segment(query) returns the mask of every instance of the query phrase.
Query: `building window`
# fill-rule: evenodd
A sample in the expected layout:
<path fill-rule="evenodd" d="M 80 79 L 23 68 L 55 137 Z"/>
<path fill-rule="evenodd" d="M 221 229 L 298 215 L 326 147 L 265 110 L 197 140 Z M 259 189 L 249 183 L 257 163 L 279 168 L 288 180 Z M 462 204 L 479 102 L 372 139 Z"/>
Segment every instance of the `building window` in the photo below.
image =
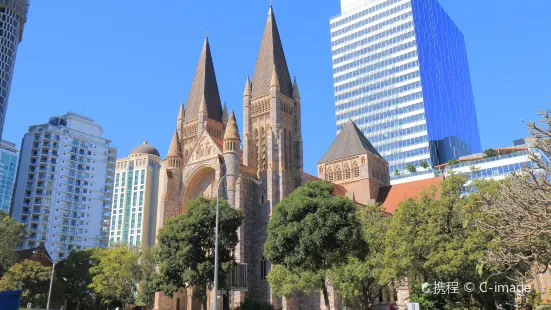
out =
<path fill-rule="evenodd" d="M 328 175 L 327 179 L 329 182 L 333 182 L 334 178 L 334 176 L 333 172 L 331 168 L 330 167 L 327 171 L 327 175 Z"/>
<path fill-rule="evenodd" d="M 353 175 L 355 178 L 359 177 L 359 168 L 356 162 L 354 161 L 352 165 L 352 171 Z"/>
<path fill-rule="evenodd" d="M 336 180 L 339 181 L 343 180 L 342 179 L 342 172 L 340 168 L 341 167 L 336 167 L 335 172 L 336 176 Z"/>
<path fill-rule="evenodd" d="M 365 165 L 366 162 L 364 157 L 362 157 L 361 160 L 361 164 L 364 165 Z"/>
<path fill-rule="evenodd" d="M 351 171 L 349 166 L 348 165 L 347 163 L 345 166 L 345 179 L 349 179 L 351 176 Z"/>

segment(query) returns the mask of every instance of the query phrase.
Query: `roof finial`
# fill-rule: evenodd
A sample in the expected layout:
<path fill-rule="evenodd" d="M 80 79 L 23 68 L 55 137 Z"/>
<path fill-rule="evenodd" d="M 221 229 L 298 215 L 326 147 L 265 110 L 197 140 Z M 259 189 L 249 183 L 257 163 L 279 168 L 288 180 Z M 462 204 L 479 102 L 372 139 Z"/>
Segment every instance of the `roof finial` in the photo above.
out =
<path fill-rule="evenodd" d="M 205 36 L 208 40 L 208 28 L 206 31 L 206 36 Z"/>

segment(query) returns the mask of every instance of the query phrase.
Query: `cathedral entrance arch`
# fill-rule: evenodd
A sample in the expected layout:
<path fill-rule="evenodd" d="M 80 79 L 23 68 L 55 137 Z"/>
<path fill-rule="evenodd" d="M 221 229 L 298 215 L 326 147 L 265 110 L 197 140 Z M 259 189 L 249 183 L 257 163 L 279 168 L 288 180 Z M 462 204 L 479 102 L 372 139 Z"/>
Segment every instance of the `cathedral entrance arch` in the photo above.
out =
<path fill-rule="evenodd" d="M 191 172 L 184 184 L 185 187 L 182 213 L 185 213 L 187 210 L 187 205 L 188 201 L 192 200 L 201 196 L 207 198 L 211 198 L 215 197 L 215 189 L 217 185 L 215 184 L 216 176 L 216 172 L 213 166 L 207 165 L 202 165 Z"/>

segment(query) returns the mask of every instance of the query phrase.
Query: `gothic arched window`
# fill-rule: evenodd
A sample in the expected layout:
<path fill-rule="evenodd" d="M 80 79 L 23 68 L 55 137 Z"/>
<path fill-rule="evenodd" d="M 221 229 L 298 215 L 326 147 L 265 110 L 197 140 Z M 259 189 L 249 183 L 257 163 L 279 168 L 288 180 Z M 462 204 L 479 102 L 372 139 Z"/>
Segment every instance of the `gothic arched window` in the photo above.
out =
<path fill-rule="evenodd" d="M 356 161 L 354 161 L 352 165 L 352 171 L 353 175 L 355 178 L 359 177 L 359 168 Z"/>
<path fill-rule="evenodd" d="M 335 170 L 336 178 L 337 181 L 341 181 L 342 179 L 342 172 L 340 168 L 341 167 L 337 167 Z"/>
<path fill-rule="evenodd" d="M 351 172 L 350 168 L 346 163 L 344 170 L 344 179 L 349 179 L 351 176 Z"/>
<path fill-rule="evenodd" d="M 334 176 L 333 172 L 331 168 L 328 168 L 327 171 L 327 177 L 328 175 L 327 179 L 329 182 L 333 182 L 334 178 Z"/>
<path fill-rule="evenodd" d="M 361 159 L 361 164 L 364 165 L 365 165 L 365 159 L 363 156 Z"/>

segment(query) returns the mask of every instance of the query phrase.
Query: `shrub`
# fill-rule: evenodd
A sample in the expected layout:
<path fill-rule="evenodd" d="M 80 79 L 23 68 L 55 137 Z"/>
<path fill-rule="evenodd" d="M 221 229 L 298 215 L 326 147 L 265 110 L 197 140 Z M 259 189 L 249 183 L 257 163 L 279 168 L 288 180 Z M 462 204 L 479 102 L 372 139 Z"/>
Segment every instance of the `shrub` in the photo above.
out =
<path fill-rule="evenodd" d="M 420 164 L 421 167 L 425 169 L 427 169 L 429 166 L 427 162 L 425 161 L 421 161 Z"/>
<path fill-rule="evenodd" d="M 450 165 L 454 165 L 459 163 L 459 160 L 455 159 L 450 159 L 452 160 L 449 160 L 447 164 Z"/>
<path fill-rule="evenodd" d="M 274 310 L 274 307 L 270 304 L 264 301 L 258 301 L 247 298 L 244 302 L 243 302 L 237 307 L 232 310 Z"/>
<path fill-rule="evenodd" d="M 409 163 L 407 164 L 406 165 L 406 170 L 411 173 L 415 173 L 417 171 L 416 167 Z"/>
<path fill-rule="evenodd" d="M 498 156 L 499 155 L 497 151 L 495 149 L 491 148 L 484 150 L 483 153 L 485 158 Z"/>

